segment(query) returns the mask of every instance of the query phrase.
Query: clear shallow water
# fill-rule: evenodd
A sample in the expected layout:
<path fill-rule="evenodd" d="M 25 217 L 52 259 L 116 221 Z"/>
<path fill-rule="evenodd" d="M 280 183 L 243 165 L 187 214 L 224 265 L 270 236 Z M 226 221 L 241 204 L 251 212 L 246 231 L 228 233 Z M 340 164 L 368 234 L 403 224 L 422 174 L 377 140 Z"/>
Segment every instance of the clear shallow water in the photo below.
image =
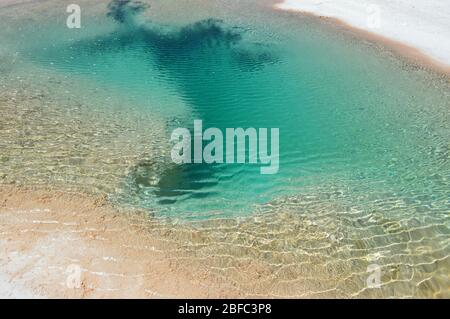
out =
<path fill-rule="evenodd" d="M 373 259 L 387 266 L 407 265 L 408 270 L 387 280 L 401 287 L 384 295 L 413 295 L 411 287 L 432 276 L 433 280 L 423 290 L 442 293 L 448 290 L 449 150 L 449 96 L 448 81 L 404 63 L 377 46 L 361 42 L 351 35 L 340 35 L 332 26 L 322 25 L 311 19 L 260 8 L 250 11 L 244 4 L 205 6 L 205 10 L 190 7 L 174 9 L 174 4 L 157 5 L 142 18 L 130 16 L 124 21 L 116 21 L 106 16 L 107 8 L 101 5 L 88 7 L 89 15 L 82 30 L 67 30 L 61 17 L 23 24 L 20 37 L 15 38 L 15 30 L 3 34 L 11 48 L 4 55 L 6 59 L 18 52 L 21 60 L 38 68 L 94 84 L 100 89 L 112 92 L 109 100 L 87 95 L 86 89 L 75 88 L 75 96 L 83 96 L 90 107 L 107 112 L 110 101 L 121 97 L 128 103 L 120 108 L 123 125 L 110 131 L 127 131 L 135 118 L 152 116 L 165 125 L 165 133 L 154 136 L 149 144 L 160 144 L 163 150 L 149 156 L 134 156 L 110 183 L 114 185 L 106 191 L 115 202 L 148 209 L 157 215 L 199 221 L 214 217 L 237 217 L 246 219 L 243 227 L 220 230 L 206 226 L 204 243 L 200 244 L 191 238 L 188 243 L 202 247 L 195 256 L 211 256 L 208 245 L 220 251 L 225 247 L 241 247 L 238 253 L 222 252 L 236 258 L 213 265 L 225 273 L 239 258 L 251 256 L 266 261 L 270 266 L 295 264 L 288 281 L 306 272 L 297 262 L 305 263 L 306 271 L 324 267 L 316 275 L 325 280 L 329 265 L 334 270 L 329 289 L 336 289 L 339 276 L 358 277 L 361 282 L 348 296 L 361 290 L 364 270 Z M 202 119 L 205 127 L 280 127 L 280 172 L 275 175 L 259 175 L 259 166 L 239 165 L 171 165 L 167 157 L 168 139 L 173 128 L 192 125 L 193 119 Z M 103 159 L 92 168 L 105 170 L 101 176 L 106 177 L 121 150 L 95 154 Z M 146 139 L 129 132 L 120 147 L 145 143 Z M 273 228 L 266 229 L 259 222 L 249 223 L 255 213 Z M 86 148 L 99 148 L 101 138 L 94 143 L 85 140 Z M 83 169 L 72 173 L 73 182 L 82 179 Z M 98 122 L 120 123 L 121 117 L 108 118 Z M 403 279 L 411 276 L 411 271 L 419 272 L 411 283 Z M 246 251 L 242 245 L 254 246 L 258 253 Z M 100 178 L 91 183 L 97 186 L 107 183 Z M 133 105 L 133 112 L 126 113 L 128 105 Z M 321 290 L 323 283 L 310 289 Z"/>

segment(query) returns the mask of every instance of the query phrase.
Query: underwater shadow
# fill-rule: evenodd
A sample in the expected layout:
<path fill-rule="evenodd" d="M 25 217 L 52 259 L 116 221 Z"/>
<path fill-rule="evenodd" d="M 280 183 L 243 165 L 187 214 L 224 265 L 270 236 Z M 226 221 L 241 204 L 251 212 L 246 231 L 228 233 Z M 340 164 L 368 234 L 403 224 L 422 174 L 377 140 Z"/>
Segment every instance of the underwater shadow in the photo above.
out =
<path fill-rule="evenodd" d="M 207 123 L 214 120 L 218 112 L 211 112 L 211 105 L 226 113 L 228 106 L 221 101 L 226 100 L 228 93 L 223 87 L 222 80 L 213 75 L 222 73 L 224 64 L 228 68 L 237 72 L 258 72 L 268 65 L 278 63 L 278 57 L 266 46 L 260 43 L 253 43 L 245 41 L 243 36 L 246 32 L 243 28 L 227 25 L 223 20 L 210 18 L 180 27 L 176 27 L 158 24 L 148 20 L 142 21 L 139 16 L 151 7 L 141 1 L 125 0 L 114 0 L 109 3 L 107 16 L 115 21 L 117 27 L 112 33 L 92 38 L 76 41 L 67 48 L 54 48 L 54 67 L 68 63 L 66 56 L 101 56 L 105 53 L 118 52 L 139 48 L 147 55 L 149 65 L 170 78 L 171 83 L 177 86 L 177 90 L 195 111 L 196 116 Z M 131 169 L 131 173 L 127 178 L 127 190 L 132 196 L 145 197 L 150 189 L 160 199 L 162 204 L 172 204 L 178 199 L 190 193 L 187 197 L 199 198 L 208 195 L 208 191 L 199 191 L 218 184 L 216 176 L 219 170 L 217 165 L 165 165 L 161 174 L 161 165 L 144 162 Z M 145 178 L 159 174 L 156 182 L 148 183 Z M 69 63 L 77 63 L 72 59 Z M 205 100 L 205 92 L 209 97 Z"/>

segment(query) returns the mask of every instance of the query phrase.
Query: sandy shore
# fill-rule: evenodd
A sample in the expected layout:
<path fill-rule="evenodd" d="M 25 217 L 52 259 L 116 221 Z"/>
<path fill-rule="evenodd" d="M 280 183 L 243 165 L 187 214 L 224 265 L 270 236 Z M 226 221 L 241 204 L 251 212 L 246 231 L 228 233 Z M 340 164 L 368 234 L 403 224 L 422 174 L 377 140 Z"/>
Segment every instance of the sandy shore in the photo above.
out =
<path fill-rule="evenodd" d="M 322 232 L 311 228 L 311 223 L 294 219 L 288 213 L 279 215 L 279 222 L 270 214 L 241 221 L 231 220 L 221 220 L 206 222 L 202 228 L 152 218 L 145 212 L 114 207 L 103 196 L 0 185 L 0 298 L 230 298 L 287 298 L 348 297 L 354 294 L 335 289 L 336 282 L 335 273 L 330 271 L 326 263 L 320 263 L 321 256 L 304 254 L 301 264 L 293 263 L 297 255 L 282 250 L 291 240 L 279 238 L 280 229 L 274 225 L 291 225 L 294 245 L 299 241 L 309 242 L 312 235 L 316 239 L 310 242 L 315 245 Z M 339 268 L 343 276 L 352 280 L 352 268 L 342 264 Z"/>
<path fill-rule="evenodd" d="M 176 253 L 180 248 L 162 236 L 155 235 L 156 223 L 152 224 L 151 219 L 135 213 L 131 216 L 118 211 L 107 204 L 102 197 L 97 198 L 79 194 L 72 194 L 26 189 L 9 188 L 2 186 L 0 192 L 0 298 L 150 298 L 185 297 L 188 293 L 190 297 L 240 297 L 237 289 L 228 286 L 223 280 L 212 275 L 200 266 L 193 267 L 188 260 L 182 258 Z M 169 228 L 158 231 L 171 232 Z"/>
<path fill-rule="evenodd" d="M 419 51 L 433 60 L 437 64 L 447 71 L 450 69 L 450 2 L 441 0 L 335 0 L 331 1 L 313 0 L 286 0 L 275 5 L 279 9 L 299 11 L 309 13 L 323 17 L 335 18 L 353 27 L 376 34 L 391 40 L 397 41 Z"/>

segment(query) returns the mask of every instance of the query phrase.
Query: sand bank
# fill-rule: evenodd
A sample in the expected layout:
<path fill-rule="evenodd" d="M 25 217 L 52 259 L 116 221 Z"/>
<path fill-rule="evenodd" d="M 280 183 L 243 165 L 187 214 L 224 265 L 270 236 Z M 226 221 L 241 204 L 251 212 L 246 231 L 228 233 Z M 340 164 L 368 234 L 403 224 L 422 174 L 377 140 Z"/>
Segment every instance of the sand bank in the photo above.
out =
<path fill-rule="evenodd" d="M 72 194 L 25 189 L 10 188 L 2 186 L 0 192 L 0 297 L 5 298 L 139 298 L 192 297 L 239 297 L 239 292 L 197 265 L 195 268 L 177 255 L 178 247 L 164 238 L 156 236 L 152 231 L 156 226 L 151 220 L 135 212 L 133 216 L 120 212 L 108 205 L 102 197 L 92 197 L 81 194 Z"/>
<path fill-rule="evenodd" d="M 337 0 L 330 1 L 312 0 L 286 0 L 274 5 L 279 9 L 300 11 L 320 16 L 335 18 L 353 27 L 376 34 L 389 39 L 400 42 L 423 53 L 447 70 L 450 68 L 450 2 L 439 0 Z"/>

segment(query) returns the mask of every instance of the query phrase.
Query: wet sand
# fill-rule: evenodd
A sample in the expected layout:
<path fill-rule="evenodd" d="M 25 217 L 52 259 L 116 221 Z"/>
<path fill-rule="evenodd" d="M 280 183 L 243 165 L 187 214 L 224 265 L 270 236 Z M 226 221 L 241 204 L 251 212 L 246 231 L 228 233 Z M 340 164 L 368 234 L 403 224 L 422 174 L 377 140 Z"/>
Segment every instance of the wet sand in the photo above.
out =
<path fill-rule="evenodd" d="M 133 214 L 121 212 L 111 206 L 101 197 L 9 187 L 0 187 L 0 253 L 1 257 L 0 288 L 0 297 L 17 298 L 152 298 L 202 297 L 213 298 L 239 297 L 240 293 L 221 279 L 214 276 L 198 266 L 194 268 L 182 259 L 177 258 L 177 246 L 165 238 L 156 236 L 152 230 L 155 226 L 148 217 L 135 211 Z"/>
<path fill-rule="evenodd" d="M 367 219 L 369 224 L 351 231 L 345 228 L 347 214 L 333 204 L 323 205 L 323 198 L 307 195 L 287 199 L 279 213 L 264 212 L 242 220 L 212 220 L 190 225 L 156 218 L 144 212 L 111 206 L 103 196 L 10 186 L 1 186 L 0 192 L 0 296 L 8 298 L 321 298 L 379 298 L 396 291 L 396 296 L 448 298 L 449 292 L 444 280 L 449 259 L 441 243 L 423 237 L 424 227 L 407 232 L 395 219 L 387 220 L 376 213 L 353 211 L 356 220 Z M 367 235 L 368 228 L 380 227 L 402 239 L 395 245 L 403 249 L 385 255 L 386 249 L 393 250 L 393 244 L 372 246 L 375 238 Z M 361 289 L 368 275 L 366 268 L 373 263 L 383 263 L 382 274 L 383 289 Z M 430 253 L 421 248 L 436 246 Z M 315 210 L 317 216 L 310 216 L 308 210 Z M 406 258 L 410 250 L 417 253 Z M 432 278 L 442 278 L 436 283 Z"/>

